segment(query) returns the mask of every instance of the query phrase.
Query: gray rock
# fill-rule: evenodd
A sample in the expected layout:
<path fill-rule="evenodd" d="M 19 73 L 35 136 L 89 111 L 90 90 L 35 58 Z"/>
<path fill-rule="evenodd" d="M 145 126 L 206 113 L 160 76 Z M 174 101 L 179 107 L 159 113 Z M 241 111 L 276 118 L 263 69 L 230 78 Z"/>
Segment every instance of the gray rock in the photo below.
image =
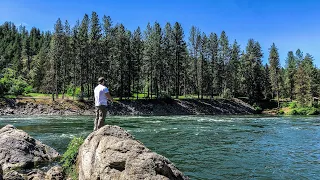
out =
<path fill-rule="evenodd" d="M 16 129 L 13 125 L 7 125 L 0 130 L 0 145 L 1 143 L 0 152 L 0 164 L 4 173 L 4 174 L 9 170 L 17 168 L 24 168 L 26 169 L 34 167 L 35 164 L 45 162 L 53 161 L 60 156 L 58 152 L 52 148 L 31 137 L 25 132 L 21 130 Z"/>
<path fill-rule="evenodd" d="M 0 180 L 3 180 L 3 175 L 2 166 L 0 164 Z"/>
<path fill-rule="evenodd" d="M 30 172 L 27 174 L 27 180 L 43 180 L 45 177 L 45 173 L 43 171 L 39 170 L 34 170 Z"/>
<path fill-rule="evenodd" d="M 24 177 L 22 175 L 15 171 L 11 171 L 7 172 L 3 177 L 3 180 L 24 180 Z"/>
<path fill-rule="evenodd" d="M 53 167 L 46 173 L 45 180 L 64 180 L 65 176 L 64 171 L 63 173 L 63 168 L 60 166 L 55 166 Z"/>
<path fill-rule="evenodd" d="M 82 146 L 80 147 L 77 159 L 77 168 L 79 172 L 79 180 L 88 180 L 95 179 L 106 180 L 112 179 L 123 180 L 128 179 L 132 180 L 139 179 L 170 179 L 177 180 L 190 179 L 185 176 L 166 158 L 158 154 L 153 152 L 147 148 L 140 142 L 134 139 L 135 138 L 123 129 L 117 126 L 111 126 L 107 125 L 96 131 L 90 134 L 86 139 Z"/>

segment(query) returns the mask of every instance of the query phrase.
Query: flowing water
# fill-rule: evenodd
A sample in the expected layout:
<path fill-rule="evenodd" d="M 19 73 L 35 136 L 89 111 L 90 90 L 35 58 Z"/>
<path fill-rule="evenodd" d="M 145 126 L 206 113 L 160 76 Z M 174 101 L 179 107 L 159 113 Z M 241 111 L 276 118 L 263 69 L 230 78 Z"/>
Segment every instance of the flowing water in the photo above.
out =
<path fill-rule="evenodd" d="M 320 117 L 277 117 L 255 116 L 150 116 L 143 117 L 137 116 L 125 117 L 107 117 L 106 122 L 112 125 L 119 125 L 127 130 L 150 149 L 170 159 L 178 168 L 192 179 L 320 179 Z M 62 154 L 73 136 L 87 136 L 92 130 L 94 116 L 62 116 L 2 117 L 0 119 L 0 128 L 9 123 L 27 132 L 35 138 L 56 149 Z"/>

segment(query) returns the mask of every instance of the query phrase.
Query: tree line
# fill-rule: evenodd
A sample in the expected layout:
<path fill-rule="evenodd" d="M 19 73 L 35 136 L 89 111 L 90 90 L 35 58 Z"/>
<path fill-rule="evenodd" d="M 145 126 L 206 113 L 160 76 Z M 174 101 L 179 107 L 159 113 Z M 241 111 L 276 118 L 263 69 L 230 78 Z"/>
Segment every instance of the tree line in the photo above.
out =
<path fill-rule="evenodd" d="M 97 83 L 98 77 L 103 76 L 107 79 L 107 83 L 112 95 L 121 98 L 135 97 L 139 99 L 139 94 L 143 94 L 147 98 L 153 98 L 176 97 L 190 95 L 195 95 L 200 98 L 219 96 L 228 98 L 233 97 L 247 97 L 255 101 L 274 98 L 289 98 L 297 101 L 303 105 L 310 105 L 314 97 L 319 97 L 320 70 L 313 64 L 314 59 L 309 53 L 305 54 L 300 50 L 288 52 L 285 67 L 281 67 L 278 50 L 275 44 L 270 46 L 267 65 L 262 63 L 263 54 L 259 42 L 250 38 L 246 46 L 242 51 L 236 40 L 231 43 L 225 31 L 219 34 L 213 33 L 207 34 L 202 32 L 199 28 L 192 26 L 189 32 L 189 37 L 185 37 L 184 31 L 179 21 L 173 24 L 167 23 L 163 27 L 157 22 L 148 24 L 143 32 L 139 26 L 133 32 L 125 28 L 124 24 L 114 24 L 109 16 L 104 16 L 100 19 L 95 11 L 90 15 L 85 14 L 82 20 L 77 22 L 72 28 L 67 20 L 63 22 L 59 17 L 54 26 L 54 31 L 43 32 L 34 27 L 29 31 L 23 26 L 16 27 L 12 22 L 6 22 L 0 26 L 0 90 L 2 95 L 10 93 L 24 93 L 18 88 L 24 86 L 24 90 L 54 94 L 57 99 L 58 94 L 78 96 L 80 99 L 93 97 L 93 90 Z"/>

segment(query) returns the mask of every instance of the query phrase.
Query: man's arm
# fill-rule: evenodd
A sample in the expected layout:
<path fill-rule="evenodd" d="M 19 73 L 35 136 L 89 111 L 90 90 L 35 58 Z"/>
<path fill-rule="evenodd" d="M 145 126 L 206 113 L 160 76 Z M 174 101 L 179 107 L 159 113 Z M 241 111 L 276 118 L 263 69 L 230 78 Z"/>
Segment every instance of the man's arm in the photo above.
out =
<path fill-rule="evenodd" d="M 112 102 L 114 102 L 114 101 L 109 92 L 108 92 L 104 94 L 108 97 L 106 98 Z"/>

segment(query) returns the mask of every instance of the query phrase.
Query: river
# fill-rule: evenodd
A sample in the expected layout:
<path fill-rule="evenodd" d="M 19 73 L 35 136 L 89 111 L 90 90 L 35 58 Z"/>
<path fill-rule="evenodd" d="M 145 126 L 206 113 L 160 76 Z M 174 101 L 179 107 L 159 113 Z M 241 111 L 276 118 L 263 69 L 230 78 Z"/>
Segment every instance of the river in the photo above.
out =
<path fill-rule="evenodd" d="M 298 117 L 294 116 L 276 117 L 254 116 L 142 116 L 116 116 L 105 119 L 108 124 L 121 126 L 127 130 L 150 149 L 170 159 L 178 168 L 192 179 L 204 180 L 209 179 L 319 179 L 320 159 L 320 117 Z M 35 138 L 63 153 L 72 137 L 77 136 L 86 137 L 92 130 L 94 116 L 38 116 L 26 117 L 0 116 L 0 128 L 9 123 L 27 132 Z"/>

